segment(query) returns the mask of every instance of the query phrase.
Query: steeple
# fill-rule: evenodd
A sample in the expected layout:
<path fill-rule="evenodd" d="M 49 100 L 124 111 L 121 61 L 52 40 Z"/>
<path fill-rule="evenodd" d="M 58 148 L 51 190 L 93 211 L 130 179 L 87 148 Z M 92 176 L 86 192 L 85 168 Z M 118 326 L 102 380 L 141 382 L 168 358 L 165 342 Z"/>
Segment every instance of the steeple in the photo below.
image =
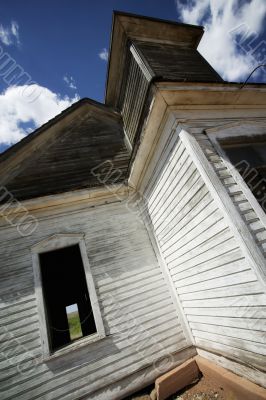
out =
<path fill-rule="evenodd" d="M 106 90 L 106 104 L 116 107 L 121 108 L 123 95 L 123 90 L 125 90 L 126 82 L 130 77 L 131 58 L 133 57 L 142 70 L 148 81 L 199 82 L 223 82 L 222 78 L 217 73 L 200 54 L 197 50 L 198 45 L 204 32 L 203 27 L 151 18 L 120 12 L 114 12 L 111 40 L 110 51 Z"/>

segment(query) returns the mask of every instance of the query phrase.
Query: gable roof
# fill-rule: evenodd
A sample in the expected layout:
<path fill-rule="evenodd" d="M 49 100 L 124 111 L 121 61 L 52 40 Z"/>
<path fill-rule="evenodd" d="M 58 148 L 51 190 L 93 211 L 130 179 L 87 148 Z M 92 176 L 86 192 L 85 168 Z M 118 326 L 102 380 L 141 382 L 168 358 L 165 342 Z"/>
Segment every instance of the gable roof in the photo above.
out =
<path fill-rule="evenodd" d="M 45 131 L 52 126 L 80 107 L 86 104 L 101 108 L 106 111 L 113 112 L 119 112 L 113 108 L 89 98 L 82 98 L 64 110 L 59 114 L 58 114 L 53 118 L 45 123 L 35 130 L 26 136 L 18 142 L 8 148 L 0 154 L 0 163 L 19 151 L 19 150 Z"/>
<path fill-rule="evenodd" d="M 4 153 L 0 165 L 6 164 L 6 173 L 5 186 L 14 196 L 18 200 L 22 200 L 86 188 L 100 186 L 104 184 L 123 182 L 127 176 L 127 169 L 130 155 L 125 143 L 122 121 L 120 114 L 102 104 L 93 101 L 89 99 L 83 99 L 70 107 L 62 113 L 44 125 L 8 151 Z M 108 175 L 110 167 L 113 173 Z"/>

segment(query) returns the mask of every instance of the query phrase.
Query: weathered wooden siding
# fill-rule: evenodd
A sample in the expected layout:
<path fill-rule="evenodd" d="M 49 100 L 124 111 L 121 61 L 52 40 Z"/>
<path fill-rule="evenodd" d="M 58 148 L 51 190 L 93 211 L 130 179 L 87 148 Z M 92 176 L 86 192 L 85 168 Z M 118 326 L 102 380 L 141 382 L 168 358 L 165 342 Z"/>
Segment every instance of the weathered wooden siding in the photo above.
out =
<path fill-rule="evenodd" d="M 22 200 L 80 189 L 102 186 L 101 185 L 122 182 L 126 179 L 130 155 L 126 145 L 121 116 L 117 113 L 112 112 L 109 108 L 102 106 L 91 106 L 87 104 L 80 106 L 80 115 L 62 129 L 59 124 L 53 137 L 36 152 L 30 152 L 26 160 L 19 166 L 17 175 L 4 184 L 17 200 Z M 46 134 L 45 130 L 42 135 Z"/>
<path fill-rule="evenodd" d="M 145 107 L 149 107 L 149 104 L 145 104 L 151 78 L 149 72 L 143 62 L 141 65 L 136 59 L 137 55 L 135 51 L 131 48 L 127 50 L 127 60 L 123 76 L 122 86 L 119 97 L 119 106 L 123 120 L 124 128 L 131 146 L 134 146 L 138 133 L 141 122 L 142 115 Z"/>
<path fill-rule="evenodd" d="M 134 42 L 136 46 L 142 53 L 147 63 L 153 72 L 156 80 L 163 81 L 169 80 L 178 82 L 182 81 L 197 82 L 222 82 L 223 80 L 219 75 L 201 55 L 197 50 L 178 45 L 163 43 L 158 43 L 139 41 Z"/>
<path fill-rule="evenodd" d="M 265 335 L 266 303 L 265 289 L 258 280 L 256 275 L 247 261 L 223 214 L 195 165 L 188 151 L 176 132 L 168 132 L 161 140 L 154 158 L 143 182 L 143 193 L 147 206 L 148 214 L 155 236 L 177 292 L 197 346 L 230 357 L 265 371 L 266 351 Z"/>
<path fill-rule="evenodd" d="M 234 204 L 235 208 L 238 212 L 258 245 L 258 247 L 265 258 L 266 256 L 266 226 L 260 219 L 243 192 L 241 185 L 235 180 L 230 171 L 225 164 L 222 158 L 218 153 L 204 131 L 208 127 L 213 127 L 225 120 L 219 120 L 214 123 L 214 121 L 207 120 L 205 121 L 197 122 L 196 125 L 192 123 L 188 124 L 187 126 L 190 132 L 195 136 L 203 151 L 216 173 L 221 182 L 228 192 Z M 228 123 L 231 120 L 227 120 Z M 266 127 L 266 120 L 265 125 Z"/>
<path fill-rule="evenodd" d="M 39 226 L 32 236 L 24 238 L 19 235 L 16 229 L 7 225 L 1 227 L 0 256 L 0 314 L 1 333 L 0 376 L 1 400 L 66 399 L 94 398 L 107 400 L 119 398 L 118 386 L 113 390 L 116 381 L 122 380 L 132 374 L 138 386 L 145 382 L 146 377 L 136 379 L 142 368 L 150 366 L 154 376 L 153 362 L 160 358 L 179 351 L 187 347 L 187 342 L 182 331 L 170 293 L 162 274 L 145 228 L 139 217 L 127 208 L 126 204 L 120 202 L 89 209 L 62 210 L 55 213 L 46 210 L 38 214 Z M 39 326 L 35 294 L 30 246 L 55 233 L 73 233 L 84 232 L 87 251 L 100 303 L 106 334 L 106 338 L 46 362 L 41 362 L 41 348 Z M 126 390 L 127 383 L 134 390 L 131 380 L 122 384 L 119 390 Z M 97 395 L 99 389 L 103 393 Z M 185 356 L 191 357 L 191 352 Z"/>

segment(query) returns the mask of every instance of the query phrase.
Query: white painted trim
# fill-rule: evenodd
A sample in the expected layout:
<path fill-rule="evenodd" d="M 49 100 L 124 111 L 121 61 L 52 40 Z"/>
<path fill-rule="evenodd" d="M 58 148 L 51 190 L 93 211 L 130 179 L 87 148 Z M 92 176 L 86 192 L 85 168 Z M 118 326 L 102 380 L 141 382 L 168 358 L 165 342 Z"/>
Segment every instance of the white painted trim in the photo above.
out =
<path fill-rule="evenodd" d="M 124 134 L 124 138 L 125 144 L 127 148 L 130 153 L 132 152 L 132 145 L 128 137 L 126 130 L 123 128 Z"/>
<path fill-rule="evenodd" d="M 58 194 L 39 197 L 33 199 L 25 200 L 18 203 L 23 207 L 18 207 L 17 203 L 13 205 L 12 204 L 8 205 L 7 215 L 13 214 L 17 214 L 25 212 L 25 208 L 29 211 L 38 211 L 46 208 L 63 206 L 82 203 L 87 202 L 89 206 L 91 204 L 95 205 L 100 201 L 112 202 L 117 199 L 122 200 L 127 197 L 128 193 L 128 187 L 123 183 L 118 184 L 113 184 L 100 187 L 96 188 L 92 188 L 77 190 L 72 191 Z M 0 218 L 5 217 L 5 211 L 1 211 Z"/>
<path fill-rule="evenodd" d="M 49 338 L 47 326 L 47 320 L 44 301 L 42 286 L 40 268 L 39 257 L 37 253 L 32 253 L 32 257 L 33 269 L 35 285 L 35 292 L 37 303 L 37 307 L 39 319 L 39 323 L 41 342 L 42 348 L 43 358 L 50 356 L 49 342 Z"/>
<path fill-rule="evenodd" d="M 79 241 L 79 243 L 81 254 L 82 259 L 85 271 L 86 279 L 88 287 L 89 295 L 93 312 L 94 317 L 97 331 L 99 335 L 100 339 L 101 338 L 105 336 L 105 331 L 103 321 L 101 315 L 100 308 L 96 291 L 92 273 L 87 255 L 86 245 L 84 239 L 83 239 Z"/>
<path fill-rule="evenodd" d="M 256 275 L 258 279 L 265 288 L 266 282 L 266 262 L 246 225 L 237 211 L 229 195 L 217 176 L 215 172 L 204 154 L 199 144 L 193 136 L 183 129 L 182 128 L 179 136 L 186 148 L 206 185 L 215 201 L 216 201 L 234 235 L 238 242 L 245 256 Z"/>
<path fill-rule="evenodd" d="M 210 91 L 238 92 L 243 93 L 241 92 L 251 91 L 266 92 L 266 88 L 265 85 L 257 84 L 248 85 L 240 89 L 241 83 L 206 83 L 198 83 L 188 82 L 180 83 L 161 81 L 163 82 L 156 82 L 156 86 L 161 90 L 174 91 L 187 91 L 191 90 L 200 91 L 206 90 L 212 92 Z"/>
<path fill-rule="evenodd" d="M 266 229 L 266 215 L 264 211 L 248 186 L 236 168 L 232 164 L 225 152 L 222 148 L 219 142 L 222 139 L 228 138 L 228 139 L 239 136 L 249 136 L 251 137 L 255 135 L 266 135 L 266 121 L 247 121 L 245 122 L 239 122 L 222 126 L 215 128 L 206 129 L 205 131 L 208 137 L 212 143 L 217 152 L 222 158 L 225 165 L 228 169 L 232 175 L 234 179 L 241 188 L 246 198 Z"/>
<path fill-rule="evenodd" d="M 63 233 L 61 234 L 55 234 L 36 244 L 31 248 L 35 286 L 35 290 L 39 319 L 41 340 L 43 353 L 43 357 L 46 361 L 51 358 L 57 355 L 61 355 L 74 350 L 84 344 L 84 345 L 106 337 L 99 304 L 94 282 L 87 254 L 86 245 L 84 239 L 85 234 L 79 233 Z M 84 268 L 89 295 L 97 331 L 97 334 L 85 337 L 76 342 L 75 345 L 71 344 L 63 349 L 53 352 L 51 350 L 49 346 L 49 336 L 47 326 L 47 320 L 43 293 L 41 277 L 40 263 L 39 254 L 70 246 L 73 245 L 79 245 L 80 252 Z"/>
<path fill-rule="evenodd" d="M 263 134 L 265 135 L 266 121 L 260 121 L 256 120 L 245 120 L 243 123 L 243 120 L 225 124 L 224 125 L 206 129 L 206 133 L 210 138 L 215 133 L 215 137 L 220 139 L 225 138 L 229 138 L 241 135 L 242 136 L 251 136 Z"/>
<path fill-rule="evenodd" d="M 32 246 L 31 251 L 35 254 L 39 254 L 59 249 L 65 247 L 77 244 L 84 238 L 85 234 L 73 233 L 71 234 L 67 233 L 64 233 L 60 234 L 54 234 Z"/>
<path fill-rule="evenodd" d="M 146 65 L 144 57 L 141 53 L 139 49 L 136 48 L 134 44 L 131 44 L 130 49 L 130 51 L 132 55 L 148 82 L 150 82 L 155 75 L 148 64 Z"/>

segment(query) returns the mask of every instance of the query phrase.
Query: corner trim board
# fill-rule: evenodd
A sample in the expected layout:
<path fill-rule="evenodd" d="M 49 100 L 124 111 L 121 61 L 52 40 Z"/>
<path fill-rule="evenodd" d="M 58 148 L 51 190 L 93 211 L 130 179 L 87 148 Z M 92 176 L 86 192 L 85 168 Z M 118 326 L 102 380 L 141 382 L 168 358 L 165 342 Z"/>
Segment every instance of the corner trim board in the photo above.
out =
<path fill-rule="evenodd" d="M 203 179 L 211 194 L 226 218 L 227 222 L 239 244 L 245 256 L 258 279 L 262 284 L 265 289 L 266 284 L 266 265 L 265 260 L 259 250 L 252 236 L 244 222 L 234 207 L 233 202 L 209 163 L 200 146 L 194 137 L 182 128 L 179 134 L 181 139 Z"/>

